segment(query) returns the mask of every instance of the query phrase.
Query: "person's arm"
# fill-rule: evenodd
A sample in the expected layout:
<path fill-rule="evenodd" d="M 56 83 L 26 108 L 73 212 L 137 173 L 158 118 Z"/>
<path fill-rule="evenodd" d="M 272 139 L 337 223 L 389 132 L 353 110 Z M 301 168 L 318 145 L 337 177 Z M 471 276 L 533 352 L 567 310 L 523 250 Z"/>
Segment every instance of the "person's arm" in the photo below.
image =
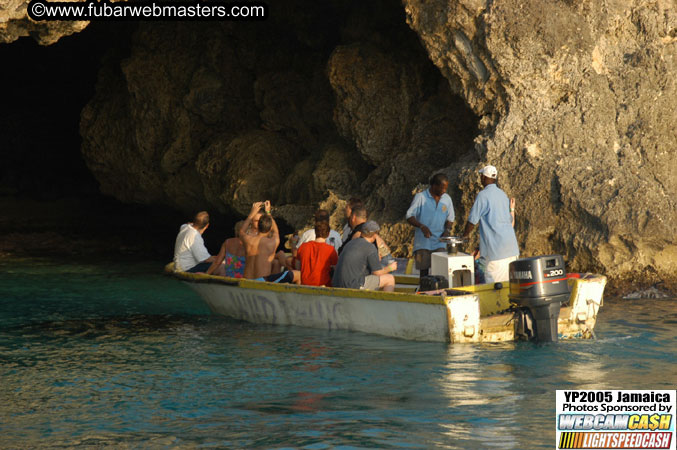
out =
<path fill-rule="evenodd" d="M 386 255 L 391 254 L 390 248 L 388 246 L 382 238 L 377 234 L 375 236 L 376 242 L 379 252 L 379 257 L 381 257 L 381 255 Z"/>
<path fill-rule="evenodd" d="M 474 227 L 479 223 L 480 219 L 486 212 L 486 201 L 480 192 L 477 197 L 469 213 L 468 217 L 468 221 L 464 229 L 463 238 L 468 238 L 469 234 L 473 231 Z"/>
<path fill-rule="evenodd" d="M 446 222 L 445 220 L 444 231 L 442 235 L 443 236 L 451 236 L 451 230 L 453 226 L 453 222 L 451 222 L 447 220 Z"/>
<path fill-rule="evenodd" d="M 396 270 L 398 262 L 394 261 L 390 264 L 384 268 L 381 263 L 378 256 L 378 252 L 374 247 L 372 252 L 370 252 L 367 258 L 367 266 L 371 274 L 379 276 L 384 275 Z"/>
<path fill-rule="evenodd" d="M 375 275 L 379 276 L 394 272 L 397 268 L 397 261 L 392 261 L 389 265 L 384 268 L 383 269 L 372 272 L 373 275 Z"/>
<path fill-rule="evenodd" d="M 219 252 L 214 258 L 214 260 L 212 264 L 206 273 L 209 275 L 213 274 L 219 267 L 224 260 L 225 259 L 226 249 L 226 242 L 224 241 Z"/>
<path fill-rule="evenodd" d="M 292 268 L 296 270 L 301 270 L 302 265 L 301 262 L 301 258 L 306 249 L 305 246 L 302 250 L 303 244 L 296 250 L 296 253 L 293 258 L 293 266 Z"/>
<path fill-rule="evenodd" d="M 302 242 L 300 245 L 298 234 L 294 234 L 291 238 L 290 240 L 291 252 L 293 258 L 296 258 L 298 254 L 298 250 L 302 244 Z"/>
<path fill-rule="evenodd" d="M 271 216 L 272 221 L 272 225 L 271 230 L 273 240 L 274 238 L 276 250 L 280 243 L 279 231 L 276 222 L 271 213 L 271 206 L 270 201 L 266 200 L 264 203 L 265 213 Z"/>
<path fill-rule="evenodd" d="M 469 235 L 473 230 L 475 226 L 475 224 L 468 222 L 466 225 L 463 235 L 463 238 L 468 238 Z"/>
<path fill-rule="evenodd" d="M 511 222 L 513 229 L 515 225 L 515 198 L 510 198 L 510 212 L 512 220 Z"/>
<path fill-rule="evenodd" d="M 239 236 L 243 243 L 245 244 L 251 240 L 251 238 L 246 232 L 249 228 L 251 224 L 253 219 L 260 210 L 263 203 L 261 202 L 256 202 L 252 204 L 252 208 L 249 214 L 245 220 L 239 232 Z"/>
<path fill-rule="evenodd" d="M 420 228 L 423 234 L 426 238 L 429 238 L 432 234 L 428 227 L 416 219 L 416 217 L 412 216 L 407 218 L 407 222 L 413 226 L 417 228 Z"/>
<path fill-rule="evenodd" d="M 449 194 L 444 194 L 448 199 L 448 209 L 447 216 L 445 224 L 449 224 L 448 228 L 451 228 L 451 226 L 455 221 L 455 211 L 453 206 L 453 202 L 449 196 L 447 195 Z"/>
<path fill-rule="evenodd" d="M 394 272 L 397 268 L 397 261 L 392 261 L 389 265 L 379 270 L 372 272 L 372 274 L 379 276 Z"/>
<path fill-rule="evenodd" d="M 422 193 L 417 193 L 414 197 L 410 206 L 406 214 L 406 219 L 408 223 L 417 228 L 421 229 L 424 237 L 429 238 L 432 234 L 427 226 L 419 221 L 417 218 L 420 214 L 420 211 L 423 204 L 424 198 Z"/>

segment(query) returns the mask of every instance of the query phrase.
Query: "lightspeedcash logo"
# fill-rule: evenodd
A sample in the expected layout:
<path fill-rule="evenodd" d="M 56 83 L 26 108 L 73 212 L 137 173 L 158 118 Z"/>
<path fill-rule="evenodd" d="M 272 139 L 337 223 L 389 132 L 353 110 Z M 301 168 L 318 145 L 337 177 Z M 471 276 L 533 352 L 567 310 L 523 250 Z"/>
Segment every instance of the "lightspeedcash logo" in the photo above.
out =
<path fill-rule="evenodd" d="M 557 449 L 656 449 L 675 450 L 675 415 L 677 392 L 666 390 L 589 390 L 585 391 L 571 390 L 557 390 Z"/>

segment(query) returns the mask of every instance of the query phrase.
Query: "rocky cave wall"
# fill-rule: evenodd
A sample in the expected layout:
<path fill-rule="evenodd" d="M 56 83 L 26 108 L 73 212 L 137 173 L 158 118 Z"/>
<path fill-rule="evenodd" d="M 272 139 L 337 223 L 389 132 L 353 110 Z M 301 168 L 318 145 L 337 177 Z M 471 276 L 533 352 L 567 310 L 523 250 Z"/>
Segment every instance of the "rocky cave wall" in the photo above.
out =
<path fill-rule="evenodd" d="M 677 139 L 674 125 L 677 121 L 677 4 L 673 1 L 509 1 L 436 1 L 404 0 L 408 23 L 419 35 L 434 63 L 477 114 L 483 116 L 481 136 L 476 140 L 481 157 L 499 167 L 503 187 L 518 199 L 518 233 L 521 246 L 527 253 L 564 253 L 573 267 L 601 270 L 611 275 L 636 273 L 674 280 L 677 269 L 677 184 L 675 180 Z M 468 189 L 474 178 L 469 173 L 461 184 Z M 468 194 L 464 196 L 464 204 L 472 200 Z"/>
<path fill-rule="evenodd" d="M 141 23 L 132 37 L 131 55 L 122 59 L 109 58 L 100 72 L 96 95 L 82 112 L 83 156 L 105 192 L 129 202 L 170 204 L 187 211 L 202 207 L 243 216 L 253 202 L 270 198 L 280 215 L 293 226 L 305 225 L 318 203 L 329 200 L 329 208 L 352 196 L 364 197 L 377 220 L 392 222 L 401 220 L 412 197 L 411 190 L 434 172 L 464 158 L 478 159 L 472 141 L 477 131 L 476 117 L 431 63 L 415 33 L 406 25 L 404 11 L 399 3 L 388 0 L 370 2 L 285 2 L 285 9 L 275 8 L 266 23 Z M 340 210 L 336 210 L 334 225 L 338 225 Z"/>
<path fill-rule="evenodd" d="M 60 38 L 82 31 L 90 23 L 86 21 L 60 21 L 36 22 L 30 19 L 27 14 L 27 8 L 30 0 L 0 0 L 0 43 L 11 43 L 22 37 L 30 36 L 43 45 L 48 45 L 56 43 Z"/>
<path fill-rule="evenodd" d="M 204 207 L 245 214 L 250 202 L 270 197 L 286 221 L 298 227 L 318 203 L 332 206 L 353 195 L 365 196 L 377 219 L 388 222 L 387 232 L 400 251 L 406 252 L 411 230 L 398 224 L 411 198 L 411 190 L 442 166 L 450 176 L 460 229 L 478 188 L 476 169 L 487 161 L 499 167 L 500 186 L 517 199 L 517 231 L 523 254 L 564 253 L 572 270 L 599 270 L 610 275 L 674 280 L 677 267 L 675 158 L 677 111 L 677 14 L 674 0 L 527 1 L 422 0 L 347 2 L 335 1 L 318 3 L 298 1 L 271 4 L 271 18 L 264 23 L 140 24 L 132 39 L 132 53 L 124 58 L 109 57 L 100 72 L 96 95 L 82 113 L 83 155 L 104 191 L 126 201 L 171 204 L 186 210 Z"/>

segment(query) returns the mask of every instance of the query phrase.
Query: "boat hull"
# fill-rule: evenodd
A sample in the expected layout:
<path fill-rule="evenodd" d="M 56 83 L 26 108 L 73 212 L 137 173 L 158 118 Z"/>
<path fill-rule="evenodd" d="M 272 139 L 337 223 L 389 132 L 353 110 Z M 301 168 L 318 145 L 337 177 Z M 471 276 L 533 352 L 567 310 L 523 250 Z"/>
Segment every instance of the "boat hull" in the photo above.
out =
<path fill-rule="evenodd" d="M 168 266 L 167 271 L 184 282 L 202 297 L 213 313 L 254 323 L 277 325 L 291 325 L 332 330 L 351 330 L 410 340 L 459 343 L 512 341 L 517 338 L 514 311 L 510 309 L 507 288 L 495 289 L 490 286 L 475 286 L 428 295 L 289 285 L 176 272 Z M 603 276 L 588 275 L 581 279 L 573 280 L 569 304 L 561 308 L 558 329 L 560 338 L 587 338 L 592 335 L 606 280 Z"/>
<path fill-rule="evenodd" d="M 238 286 L 229 286 L 188 282 L 188 285 L 200 295 L 214 313 L 250 322 L 277 325 L 292 325 L 332 330 L 336 329 L 368 332 L 388 336 L 412 340 L 435 341 L 448 341 L 448 325 L 445 305 L 386 301 L 375 298 L 341 297 L 313 294 L 312 289 L 304 290 L 267 289 L 252 287 L 244 290 Z"/>

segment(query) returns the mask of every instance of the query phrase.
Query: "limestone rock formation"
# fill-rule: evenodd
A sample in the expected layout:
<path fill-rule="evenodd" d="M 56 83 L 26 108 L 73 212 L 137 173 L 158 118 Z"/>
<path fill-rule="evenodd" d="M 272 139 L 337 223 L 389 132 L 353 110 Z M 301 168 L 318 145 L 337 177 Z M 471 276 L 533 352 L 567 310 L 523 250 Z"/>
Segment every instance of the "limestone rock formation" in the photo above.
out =
<path fill-rule="evenodd" d="M 567 255 L 572 269 L 596 269 L 613 276 L 649 269 L 673 279 L 677 269 L 677 184 L 675 180 L 677 137 L 674 126 L 677 121 L 677 7 L 673 1 L 603 1 L 574 2 L 512 1 L 485 2 L 480 0 L 438 1 L 404 0 L 408 23 L 418 34 L 433 62 L 478 115 L 482 115 L 480 136 L 475 140 L 481 159 L 499 167 L 502 186 L 518 199 L 518 236 L 525 254 L 558 252 Z M 465 191 L 472 191 L 476 175 L 469 171 L 461 184 Z M 464 206 L 469 205 L 473 195 L 464 195 Z"/>
<path fill-rule="evenodd" d="M 49 45 L 55 43 L 61 38 L 83 30 L 90 23 L 87 21 L 60 21 L 36 22 L 30 19 L 27 14 L 27 8 L 30 1 L 22 0 L 0 0 L 0 43 L 10 43 L 21 37 L 30 36 L 42 45 Z"/>
<path fill-rule="evenodd" d="M 339 208 L 353 194 L 363 197 L 397 250 L 408 253 L 412 230 L 401 223 L 413 189 L 441 168 L 450 176 L 459 232 L 479 187 L 476 170 L 488 161 L 499 168 L 500 186 L 517 199 L 517 231 L 523 254 L 564 253 L 572 270 L 597 270 L 615 277 L 677 281 L 677 162 L 673 155 L 677 145 L 677 6 L 673 0 L 557 0 L 548 2 L 541 0 L 378 0 L 363 2 L 288 0 L 264 23 L 141 23 L 134 34 L 129 54 L 108 54 L 101 69 L 95 96 L 81 114 L 82 153 L 104 192 L 129 202 L 162 203 L 185 210 L 206 207 L 243 215 L 252 201 L 270 199 L 289 224 L 300 227 L 318 204 Z M 0 40 L 9 41 L 28 32 L 47 43 L 70 29 L 34 27 L 21 13 L 23 2 L 0 4 Z M 338 226 L 340 211 L 332 219 Z"/>
<path fill-rule="evenodd" d="M 167 24 L 141 23 L 133 36 L 130 55 L 107 58 L 99 78 L 96 95 L 81 114 L 82 153 L 104 192 L 126 201 L 167 204 L 189 211 L 198 206 L 214 208 L 226 213 L 246 214 L 252 202 L 269 198 L 293 227 L 305 224 L 313 208 L 331 192 L 344 198 L 357 195 L 366 198 L 377 219 L 400 221 L 411 198 L 411 186 L 426 181 L 432 172 L 468 155 L 476 127 L 475 118 L 458 96 L 453 96 L 444 79 L 427 58 L 415 34 L 407 26 L 399 3 L 383 0 L 377 3 L 389 12 L 373 22 L 362 20 L 379 6 L 338 2 L 318 5 L 315 18 L 328 15 L 340 17 L 331 27 L 318 30 L 314 19 L 299 17 L 297 11 L 309 8 L 308 2 L 298 2 L 298 10 L 282 11 L 263 27 L 257 23 Z"/>

